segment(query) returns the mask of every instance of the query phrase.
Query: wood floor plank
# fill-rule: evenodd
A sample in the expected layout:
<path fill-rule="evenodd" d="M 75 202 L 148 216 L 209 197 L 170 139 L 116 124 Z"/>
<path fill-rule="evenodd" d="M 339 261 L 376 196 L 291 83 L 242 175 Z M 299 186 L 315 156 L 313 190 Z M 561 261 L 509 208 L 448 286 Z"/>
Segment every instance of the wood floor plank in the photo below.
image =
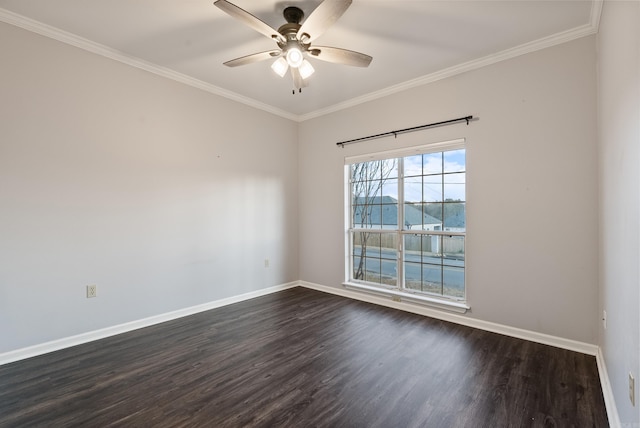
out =
<path fill-rule="evenodd" d="M 214 426 L 232 427 L 608 427 L 607 418 L 594 357 L 301 288 L 296 288 L 243 302 L 0 367 L 0 427 L 56 426 L 126 427 L 135 426 L 174 427 Z"/>

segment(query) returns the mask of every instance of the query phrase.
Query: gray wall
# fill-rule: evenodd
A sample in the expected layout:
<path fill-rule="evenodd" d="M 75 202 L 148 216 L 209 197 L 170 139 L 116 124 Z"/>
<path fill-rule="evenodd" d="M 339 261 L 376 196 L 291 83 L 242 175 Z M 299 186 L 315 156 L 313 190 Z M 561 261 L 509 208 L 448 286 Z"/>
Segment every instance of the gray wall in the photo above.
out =
<path fill-rule="evenodd" d="M 638 389 L 640 369 L 640 252 L 639 248 L 640 216 L 640 2 L 611 2 L 607 1 L 604 5 L 598 38 L 598 106 L 600 185 L 600 291 L 601 295 L 599 313 L 607 311 L 607 329 L 599 322 L 600 341 L 619 415 L 623 424 L 640 423 Z M 632 406 L 628 396 L 628 375 L 631 371 L 636 379 L 636 407 Z"/>
<path fill-rule="evenodd" d="M 463 137 L 468 141 L 468 297 L 471 317 L 601 345 L 622 423 L 638 423 L 638 410 L 627 401 L 627 373 L 639 374 L 639 221 L 640 15 L 638 2 L 605 2 L 598 40 L 588 37 L 298 124 L 0 23 L 0 280 L 0 353 L 300 279 L 337 288 L 344 279 L 343 158 L 347 156 Z M 337 141 L 469 114 L 481 118 L 470 126 L 458 125 L 337 149 Z M 89 282 L 98 284 L 98 299 L 85 299 L 84 288 Z M 609 313 L 606 331 L 599 320 L 603 308 Z"/>
<path fill-rule="evenodd" d="M 300 192 L 300 274 L 302 280 L 338 288 L 344 280 L 344 156 L 465 137 L 467 141 L 467 282 L 470 317 L 589 343 L 597 342 L 598 276 L 596 102 L 596 57 L 594 37 L 588 37 L 513 59 L 301 123 L 299 156 Z M 479 116 L 478 122 L 440 128 L 338 148 L 335 142 L 467 115 Z"/>
<path fill-rule="evenodd" d="M 46 38 L 0 23 L 0 294 L 0 353 L 297 280 L 297 123 L 216 96 Z M 85 299 L 85 284 L 98 284 L 98 298 Z M 270 267 L 265 269 L 264 258 L 270 258 Z"/>

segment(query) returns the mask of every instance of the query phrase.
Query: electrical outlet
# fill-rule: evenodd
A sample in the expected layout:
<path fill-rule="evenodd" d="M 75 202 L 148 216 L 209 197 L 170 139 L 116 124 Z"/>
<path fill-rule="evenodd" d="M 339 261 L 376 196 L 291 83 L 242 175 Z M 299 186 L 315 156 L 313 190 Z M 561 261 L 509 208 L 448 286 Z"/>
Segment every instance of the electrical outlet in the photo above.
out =
<path fill-rule="evenodd" d="M 269 267 L 269 259 L 265 259 L 264 262 L 264 267 L 267 268 Z"/>
<path fill-rule="evenodd" d="M 93 298 L 97 296 L 97 285 L 95 284 L 91 284 L 86 286 L 86 297 L 89 298 Z"/>
<path fill-rule="evenodd" d="M 607 315 L 606 310 L 603 310 L 603 315 L 602 319 L 604 328 L 606 331 L 607 325 Z"/>
<path fill-rule="evenodd" d="M 393 295 L 392 298 L 393 301 L 397 302 L 401 302 L 401 300 L 400 296 Z"/>
<path fill-rule="evenodd" d="M 632 373 L 630 371 L 629 376 L 629 381 L 628 379 L 629 385 L 629 398 L 631 402 L 632 406 L 635 406 L 635 381 Z"/>

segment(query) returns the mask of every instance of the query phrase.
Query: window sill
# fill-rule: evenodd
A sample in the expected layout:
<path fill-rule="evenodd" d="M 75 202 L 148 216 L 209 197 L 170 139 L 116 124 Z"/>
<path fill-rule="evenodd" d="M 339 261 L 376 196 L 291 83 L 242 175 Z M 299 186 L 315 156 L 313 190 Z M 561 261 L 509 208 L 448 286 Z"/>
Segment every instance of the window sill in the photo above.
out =
<path fill-rule="evenodd" d="M 395 301 L 404 301 L 458 313 L 465 313 L 471 308 L 466 303 L 413 294 L 392 289 L 386 289 L 353 282 L 344 282 L 343 284 L 347 289 L 366 292 L 392 298 Z"/>

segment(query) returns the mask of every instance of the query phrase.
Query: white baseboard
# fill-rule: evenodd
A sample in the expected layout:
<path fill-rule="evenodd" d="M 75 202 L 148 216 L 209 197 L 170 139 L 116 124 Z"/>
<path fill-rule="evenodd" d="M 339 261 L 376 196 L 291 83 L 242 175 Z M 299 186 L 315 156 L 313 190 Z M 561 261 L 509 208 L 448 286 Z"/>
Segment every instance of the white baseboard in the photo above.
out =
<path fill-rule="evenodd" d="M 299 286 L 349 298 L 363 301 L 463 325 L 574 351 L 596 356 L 599 348 L 595 345 L 585 343 L 472 318 L 402 301 L 398 302 L 376 295 L 302 281 L 296 281 L 275 286 L 178 310 L 65 338 L 60 339 L 0 354 L 0 365 L 28 358 L 138 329 L 246 300 Z"/>
<path fill-rule="evenodd" d="M 213 309 L 295 287 L 300 285 L 298 281 L 288 283 L 275 286 L 194 306 L 134 321 L 76 335 L 0 354 L 0 365 L 6 364 L 63 349 L 146 327 Z"/>
<path fill-rule="evenodd" d="M 590 344 L 518 328 L 481 320 L 449 312 L 437 310 L 432 308 L 402 301 L 397 302 L 387 298 L 367 293 L 349 290 L 342 288 L 332 287 L 301 281 L 300 285 L 304 287 L 333 294 L 401 310 L 479 329 L 561 348 L 595 356 L 598 350 L 598 346 Z"/>
<path fill-rule="evenodd" d="M 608 374 L 603 354 L 601 348 L 598 348 L 598 351 L 596 355 L 596 360 L 601 384 L 610 427 L 613 428 L 620 428 L 621 424 L 615 403 L 615 401 Z"/>

